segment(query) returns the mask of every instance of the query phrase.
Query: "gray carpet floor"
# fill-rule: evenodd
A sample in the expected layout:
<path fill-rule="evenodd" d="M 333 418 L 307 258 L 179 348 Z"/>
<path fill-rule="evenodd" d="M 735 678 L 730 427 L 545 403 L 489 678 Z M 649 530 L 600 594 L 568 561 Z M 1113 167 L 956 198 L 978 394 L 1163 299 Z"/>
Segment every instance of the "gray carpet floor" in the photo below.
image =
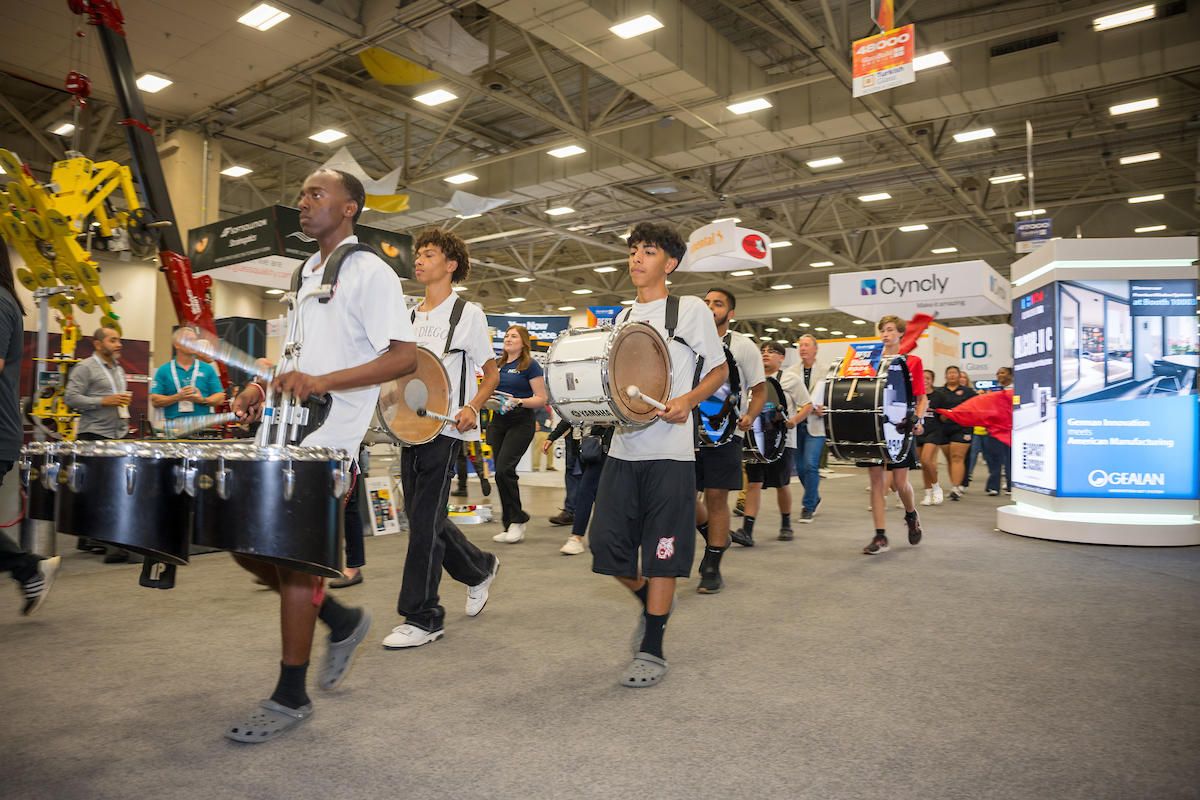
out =
<path fill-rule="evenodd" d="M 140 588 L 135 565 L 104 565 L 58 538 L 65 566 L 46 606 L 34 617 L 0 614 L 0 796 L 7 798 L 619 798 L 1200 798 L 1200 549 L 1103 548 L 1020 538 L 994 531 L 994 509 L 1004 501 L 973 489 L 964 501 L 922 510 L 926 540 L 916 549 L 906 545 L 900 512 L 890 508 L 893 550 L 877 558 L 860 555 L 871 529 L 862 472 L 843 469 L 824 485 L 824 502 L 813 525 L 795 525 L 797 540 L 778 543 L 775 498 L 767 498 L 756 530 L 759 546 L 727 553 L 723 594 L 698 596 L 695 576 L 681 584 L 665 643 L 671 669 L 663 685 L 639 691 L 617 686 L 635 619 L 635 600 L 613 580 L 590 573 L 590 557 L 558 555 L 567 531 L 547 524 L 562 495 L 540 475 L 522 490 L 535 520 L 521 545 L 495 545 L 496 524 L 468 528 L 470 538 L 503 558 L 490 603 L 476 619 L 464 615 L 465 588 L 445 577 L 446 638 L 413 651 L 385 651 L 378 642 L 393 627 L 406 535 L 368 538 L 366 583 L 337 593 L 340 600 L 372 607 L 377 622 L 348 680 L 333 694 L 312 689 L 314 717 L 279 741 L 247 746 L 224 740 L 222 730 L 272 691 L 278 663 L 277 604 L 223 553 L 195 556 L 170 592 Z"/>

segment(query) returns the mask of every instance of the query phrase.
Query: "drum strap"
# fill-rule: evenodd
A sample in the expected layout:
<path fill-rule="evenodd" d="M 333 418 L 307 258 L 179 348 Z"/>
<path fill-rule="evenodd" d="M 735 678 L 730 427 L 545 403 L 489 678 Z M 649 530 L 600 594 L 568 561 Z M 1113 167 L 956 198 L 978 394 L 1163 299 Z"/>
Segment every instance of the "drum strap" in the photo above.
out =
<path fill-rule="evenodd" d="M 319 302 L 326 305 L 332 297 L 340 274 L 340 270 L 346 258 L 354 253 L 359 252 L 375 253 L 374 249 L 369 245 L 361 243 L 347 243 L 341 245 L 334 250 L 326 260 L 319 291 Z M 302 264 L 293 274 L 291 282 L 291 293 L 297 293 L 302 285 L 304 265 Z"/>
<path fill-rule="evenodd" d="M 458 324 L 466 307 L 466 301 L 456 295 L 452 307 L 449 319 L 448 333 L 443 348 L 442 356 L 452 352 L 462 353 L 460 376 L 459 398 L 462 405 L 466 403 L 465 393 L 466 383 L 466 365 L 467 359 L 465 350 L 461 348 L 451 349 L 451 344 Z M 417 306 L 413 306 L 410 316 L 410 322 L 415 324 Z"/>

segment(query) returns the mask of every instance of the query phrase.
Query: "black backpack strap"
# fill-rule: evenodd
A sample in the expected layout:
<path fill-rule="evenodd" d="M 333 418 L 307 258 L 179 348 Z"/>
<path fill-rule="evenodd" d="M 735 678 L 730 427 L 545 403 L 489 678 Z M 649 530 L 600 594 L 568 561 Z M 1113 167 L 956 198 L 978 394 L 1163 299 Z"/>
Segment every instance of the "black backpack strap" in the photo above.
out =
<path fill-rule="evenodd" d="M 443 351 L 443 355 L 452 351 L 450 347 L 457 326 L 466 307 L 466 301 L 456 295 L 449 319 L 449 329 Z M 459 348 L 453 350 L 461 353 L 461 361 L 459 395 L 461 404 L 465 405 L 467 401 L 465 396 L 466 380 L 466 364 L 467 358 L 466 351 Z"/>
<path fill-rule="evenodd" d="M 319 302 L 323 304 L 328 303 L 333 294 L 340 275 L 341 268 L 346 258 L 357 252 L 375 253 L 374 249 L 367 244 L 359 243 L 347 243 L 341 245 L 334 250 L 326 260 L 319 289 Z M 303 264 L 293 273 L 290 290 L 294 293 L 298 292 L 303 282 Z"/>

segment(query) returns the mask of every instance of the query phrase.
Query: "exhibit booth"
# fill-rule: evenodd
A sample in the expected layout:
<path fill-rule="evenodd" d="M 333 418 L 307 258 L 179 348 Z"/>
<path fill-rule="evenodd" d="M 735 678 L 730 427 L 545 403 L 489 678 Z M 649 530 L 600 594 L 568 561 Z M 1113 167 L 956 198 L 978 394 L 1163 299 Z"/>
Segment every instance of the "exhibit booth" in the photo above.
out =
<path fill-rule="evenodd" d="M 1200 421 L 1197 391 L 1200 345 L 1197 323 L 1197 241 L 1196 237 L 1121 239 L 1065 239 L 1052 241 L 1013 264 L 1014 394 L 1012 457 L 1013 504 L 998 509 L 998 528 L 1012 533 L 1040 538 L 1106 544 L 1169 546 L 1200 544 Z"/>

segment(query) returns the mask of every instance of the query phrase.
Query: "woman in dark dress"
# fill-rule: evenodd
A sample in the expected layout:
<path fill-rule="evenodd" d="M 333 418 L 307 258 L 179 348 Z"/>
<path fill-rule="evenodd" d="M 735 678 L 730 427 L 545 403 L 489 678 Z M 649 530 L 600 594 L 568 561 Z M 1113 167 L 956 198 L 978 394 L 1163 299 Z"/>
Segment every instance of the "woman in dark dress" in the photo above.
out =
<path fill-rule="evenodd" d="M 952 483 L 951 500 L 957 501 L 964 493 L 962 484 L 965 472 L 965 460 L 971 444 L 972 431 L 970 427 L 959 425 L 945 418 L 940 418 L 939 433 L 935 443 L 945 456 L 948 463 Z M 933 409 L 952 409 L 976 394 L 969 386 L 960 385 L 960 369 L 956 366 L 949 366 L 945 372 L 945 385 L 934 390 L 931 396 L 929 405 Z"/>

